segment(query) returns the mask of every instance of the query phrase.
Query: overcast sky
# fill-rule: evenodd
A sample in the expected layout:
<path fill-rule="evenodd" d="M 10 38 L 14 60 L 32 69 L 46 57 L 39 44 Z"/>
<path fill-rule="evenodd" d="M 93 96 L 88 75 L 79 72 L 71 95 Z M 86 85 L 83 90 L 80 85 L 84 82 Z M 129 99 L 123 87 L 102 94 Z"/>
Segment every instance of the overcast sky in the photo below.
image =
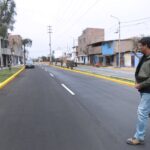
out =
<path fill-rule="evenodd" d="M 28 49 L 30 53 L 30 57 L 35 58 L 39 56 L 48 56 L 49 52 L 49 41 L 48 26 L 51 25 L 52 27 L 52 50 L 55 50 L 56 55 L 60 55 L 63 51 L 70 50 L 73 45 L 73 41 L 77 41 L 78 37 L 82 34 L 82 31 L 88 27 L 97 28 L 105 28 L 105 40 L 113 39 L 117 39 L 119 34 L 115 33 L 118 28 L 118 20 L 109 16 L 113 15 L 120 20 L 121 24 L 121 38 L 127 38 L 133 36 L 150 35 L 150 0 L 44 0 L 40 1 L 36 0 L 15 0 L 16 6 L 17 16 L 14 18 L 16 19 L 15 28 L 12 34 L 20 34 L 24 38 L 28 38 L 32 39 L 33 43 L 32 47 Z"/>

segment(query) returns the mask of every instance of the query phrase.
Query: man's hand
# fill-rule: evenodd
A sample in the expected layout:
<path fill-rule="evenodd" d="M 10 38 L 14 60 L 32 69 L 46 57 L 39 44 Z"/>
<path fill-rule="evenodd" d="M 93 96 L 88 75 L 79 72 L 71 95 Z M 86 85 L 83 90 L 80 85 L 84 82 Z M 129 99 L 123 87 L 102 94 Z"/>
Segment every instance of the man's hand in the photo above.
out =
<path fill-rule="evenodd" d="M 141 85 L 136 83 L 135 86 L 136 89 L 140 90 L 141 89 Z"/>

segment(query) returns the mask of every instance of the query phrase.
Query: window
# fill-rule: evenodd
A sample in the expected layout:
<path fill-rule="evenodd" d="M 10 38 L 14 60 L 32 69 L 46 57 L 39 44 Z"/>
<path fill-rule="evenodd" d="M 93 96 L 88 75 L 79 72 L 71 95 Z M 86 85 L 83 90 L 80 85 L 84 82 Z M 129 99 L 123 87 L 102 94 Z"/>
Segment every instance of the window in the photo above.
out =
<path fill-rule="evenodd" d="M 112 42 L 108 42 L 110 43 L 107 43 L 107 47 L 110 48 L 112 47 Z"/>
<path fill-rule="evenodd" d="M 8 41 L 6 40 L 1 39 L 1 48 L 7 48 L 8 46 Z"/>

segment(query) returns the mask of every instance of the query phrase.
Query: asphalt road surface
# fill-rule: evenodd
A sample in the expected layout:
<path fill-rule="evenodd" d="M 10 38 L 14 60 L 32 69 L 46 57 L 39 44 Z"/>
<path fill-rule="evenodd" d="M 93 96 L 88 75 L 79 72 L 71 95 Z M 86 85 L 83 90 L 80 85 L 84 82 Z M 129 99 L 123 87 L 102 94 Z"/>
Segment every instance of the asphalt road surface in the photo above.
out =
<path fill-rule="evenodd" d="M 18 77 L 2 90 L 0 90 L 0 150 L 135 150 L 140 149 L 149 150 L 150 146 L 150 126 L 148 126 L 146 137 L 146 144 L 143 146 L 130 146 L 126 144 L 126 139 L 133 136 L 135 130 L 136 116 L 136 111 L 140 98 L 138 93 L 135 89 L 109 81 L 99 79 L 83 75 L 46 66 L 36 66 L 36 69 L 27 69 Z"/>

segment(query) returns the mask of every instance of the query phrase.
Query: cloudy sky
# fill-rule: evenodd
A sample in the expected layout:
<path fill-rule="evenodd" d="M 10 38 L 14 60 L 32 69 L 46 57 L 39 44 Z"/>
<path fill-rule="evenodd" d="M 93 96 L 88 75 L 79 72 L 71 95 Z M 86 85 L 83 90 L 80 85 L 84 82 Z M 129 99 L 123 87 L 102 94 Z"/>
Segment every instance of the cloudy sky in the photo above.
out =
<path fill-rule="evenodd" d="M 11 34 L 20 34 L 24 38 L 28 38 L 32 39 L 33 43 L 32 47 L 28 49 L 30 53 L 30 57 L 35 58 L 39 56 L 48 56 L 49 52 L 49 42 L 48 25 L 52 26 L 52 35 L 51 33 L 52 41 L 52 50 L 54 50 L 56 55 L 61 55 L 64 51 L 71 50 L 73 43 L 77 42 L 78 36 L 82 35 L 82 31 L 88 27 L 97 28 L 105 28 L 105 40 L 113 39 L 117 39 L 119 34 L 115 33 L 118 28 L 118 19 L 120 20 L 121 24 L 121 38 L 127 38 L 133 36 L 150 35 L 150 0 L 44 0 L 40 1 L 36 0 L 15 0 L 16 4 L 16 8 L 17 14 L 16 18 L 15 29 Z M 112 15 L 118 18 L 111 17 Z"/>

